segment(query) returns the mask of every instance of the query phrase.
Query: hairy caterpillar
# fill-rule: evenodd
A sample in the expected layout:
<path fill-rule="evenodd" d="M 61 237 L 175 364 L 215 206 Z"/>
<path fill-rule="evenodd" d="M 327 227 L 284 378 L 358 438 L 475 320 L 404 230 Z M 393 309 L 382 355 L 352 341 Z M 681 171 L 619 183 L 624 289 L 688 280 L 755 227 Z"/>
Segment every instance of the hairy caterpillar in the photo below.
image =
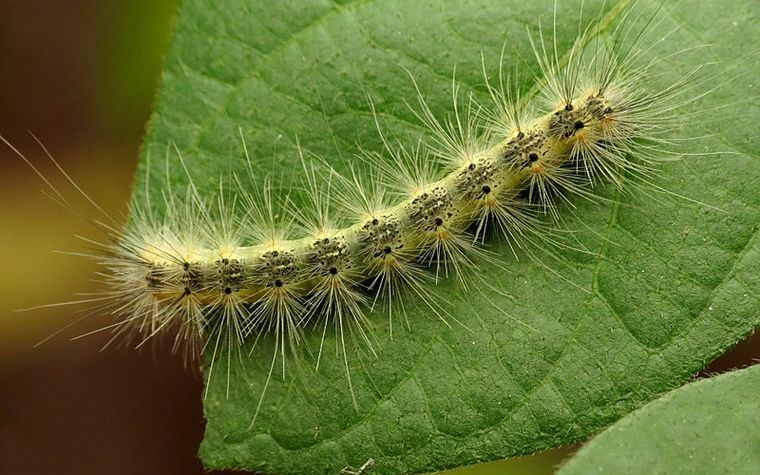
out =
<path fill-rule="evenodd" d="M 434 273 L 420 268 L 431 266 L 444 275 L 449 267 L 456 273 L 478 243 L 485 240 L 485 229 L 502 226 L 511 235 L 521 229 L 538 230 L 530 214 L 561 216 L 555 205 L 559 196 L 590 195 L 588 184 L 599 177 L 622 182 L 621 174 L 650 174 L 648 159 L 660 159 L 661 139 L 667 139 L 669 118 L 683 120 L 683 116 L 670 116 L 678 91 L 692 101 L 700 99 L 687 77 L 659 96 L 647 91 L 643 78 L 648 70 L 626 66 L 625 57 L 636 63 L 636 52 L 617 58 L 602 46 L 597 56 L 581 58 L 581 48 L 571 50 L 568 68 L 553 54 L 538 54 L 547 78 L 540 88 L 552 98 L 551 110 L 530 115 L 507 99 L 505 111 L 522 120 L 493 126 L 501 134 L 469 134 L 471 124 L 464 112 L 461 123 L 427 120 L 427 130 L 443 132 L 431 148 L 397 150 L 392 144 L 385 167 L 401 166 L 407 193 L 396 199 L 381 200 L 382 195 L 362 191 L 360 180 L 348 179 L 348 189 L 361 197 L 337 203 L 345 210 L 360 205 L 361 221 L 341 217 L 322 220 L 284 219 L 310 222 L 309 241 L 295 239 L 273 224 L 276 213 L 268 190 L 253 198 L 238 198 L 248 222 L 241 227 L 232 211 L 236 206 L 222 192 L 217 200 L 200 197 L 191 185 L 189 191 L 167 192 L 167 218 L 135 211 L 133 233 L 118 242 L 119 260 L 106 262 L 112 267 L 123 266 L 123 272 L 110 273 L 116 290 L 128 291 L 143 304 L 126 312 L 126 324 L 116 329 L 138 329 L 140 341 L 176 325 L 181 331 L 179 341 L 198 344 L 204 335 L 211 335 L 210 342 L 235 346 L 243 339 L 274 339 L 284 364 L 286 347 L 296 344 L 302 332 L 311 332 L 310 320 L 344 329 L 336 315 L 346 314 L 346 328 L 363 329 L 365 315 L 359 304 L 394 295 L 395 284 L 406 277 L 415 279 L 406 293 L 426 302 L 429 290 L 419 290 L 416 281 Z M 351 266 L 332 274 L 330 266 L 319 272 L 307 271 L 319 233 L 345 238 Z M 623 82 L 594 97 L 602 101 L 601 116 L 591 113 L 591 88 L 580 87 L 580 72 L 615 71 L 613 78 Z M 626 108 L 608 104 L 629 99 L 648 115 L 628 117 L 630 128 L 605 130 L 605 121 Z M 393 225 L 394 246 L 360 238 L 360 227 Z M 443 207 L 445 214 L 413 213 L 412 203 L 424 194 L 434 194 L 437 186 L 441 190 L 432 204 Z M 319 164 L 313 182 L 323 181 L 333 197 L 345 181 Z M 330 291 L 343 310 L 332 313 L 319 303 L 319 283 L 335 282 Z M 484 168 L 483 177 L 499 184 L 475 183 L 467 195 L 455 179 Z M 425 165 L 445 158 L 452 165 L 440 175 Z M 497 111 L 507 93 L 494 86 Z M 510 140 L 515 148 L 512 161 L 505 160 Z M 241 259 L 247 259 L 245 271 L 238 272 Z M 656 141 L 641 145 L 640 140 L 648 136 Z M 608 162 L 590 160 L 597 153 Z M 431 118 L 422 104 L 422 119 Z M 561 121 L 552 125 L 555 112 Z M 532 138 L 536 144 L 520 142 Z M 597 76 L 596 87 L 604 83 Z M 472 106 L 471 115 L 480 107 Z"/>

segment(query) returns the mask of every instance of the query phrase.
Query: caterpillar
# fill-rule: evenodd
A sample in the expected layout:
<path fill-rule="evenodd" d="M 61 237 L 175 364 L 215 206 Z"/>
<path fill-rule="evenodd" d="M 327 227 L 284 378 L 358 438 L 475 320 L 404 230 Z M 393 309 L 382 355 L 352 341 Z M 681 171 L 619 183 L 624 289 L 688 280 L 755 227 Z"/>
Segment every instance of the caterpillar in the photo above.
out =
<path fill-rule="evenodd" d="M 670 149 L 669 134 L 685 120 L 684 110 L 710 92 L 703 87 L 712 80 L 698 67 L 673 80 L 669 88 L 651 89 L 648 83 L 666 57 L 651 61 L 648 54 L 657 45 L 645 33 L 615 26 L 604 42 L 596 37 L 606 27 L 602 17 L 582 28 L 574 45 L 560 58 L 557 47 L 542 36 L 531 41 L 542 76 L 537 87 L 544 99 L 523 98 L 503 76 L 494 81 L 485 73 L 484 87 L 492 103 L 482 104 L 470 94 L 463 98 L 454 79 L 452 116 L 436 117 L 417 84 L 418 102 L 412 106 L 428 134 L 411 147 L 386 134 L 377 119 L 384 150 L 359 151 L 358 164 L 346 174 L 334 169 L 327 158 L 298 157 L 305 179 L 301 188 L 311 205 L 294 210 L 287 195 L 278 202 L 271 183 L 257 176 L 243 138 L 244 171 L 223 182 L 215 196 L 203 196 L 190 179 L 187 189 L 167 189 L 163 198 L 144 193 L 146 202 L 134 200 L 129 227 L 100 223 L 114 240 L 99 244 L 102 251 L 93 257 L 104 266 L 105 289 L 91 312 L 120 315 L 120 320 L 113 328 L 117 337 L 130 336 L 138 345 L 166 334 L 193 355 L 203 350 L 214 363 L 220 351 L 233 356 L 238 349 L 264 340 L 275 347 L 267 367 L 270 377 L 279 357 L 285 373 L 285 362 L 299 352 L 307 336 L 335 330 L 338 340 L 354 339 L 374 353 L 370 327 L 379 307 L 387 313 L 389 332 L 395 315 L 404 314 L 403 299 L 415 300 L 445 324 L 454 319 L 434 296 L 429 283 L 452 276 L 467 286 L 474 261 L 485 259 L 507 268 L 510 256 L 488 254 L 486 244 L 500 234 L 507 244 L 529 254 L 535 245 L 556 239 L 549 227 L 559 224 L 577 198 L 595 202 L 606 200 L 597 190 L 609 184 L 620 190 L 651 182 L 661 161 L 682 155 Z M 639 13 L 632 7 L 624 10 L 624 18 L 619 24 L 643 22 L 655 30 L 660 12 Z M 164 201 L 165 215 L 154 214 L 152 200 Z M 339 350 L 351 386 L 346 347 Z M 255 422 L 266 387 L 252 416 Z M 375 184 L 363 183 L 366 176 L 375 177 Z"/>

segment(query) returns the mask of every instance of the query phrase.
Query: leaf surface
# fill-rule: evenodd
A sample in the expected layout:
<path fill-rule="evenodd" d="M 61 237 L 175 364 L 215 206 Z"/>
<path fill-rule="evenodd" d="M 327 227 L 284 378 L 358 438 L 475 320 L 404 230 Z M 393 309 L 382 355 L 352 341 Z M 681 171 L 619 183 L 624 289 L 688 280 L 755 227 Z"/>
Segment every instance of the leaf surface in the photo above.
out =
<path fill-rule="evenodd" d="M 494 238 L 488 245 L 505 267 L 478 261 L 476 278 L 466 290 L 453 279 L 443 279 L 433 292 L 460 323 L 447 325 L 412 298 L 405 316 L 396 315 L 391 339 L 383 308 L 371 315 L 378 341 L 378 357 L 351 350 L 349 363 L 358 409 L 354 409 L 333 333 L 328 332 L 318 372 L 313 354 L 289 362 L 285 378 L 275 371 L 253 431 L 249 427 L 269 370 L 273 343 L 263 339 L 245 361 L 245 372 L 233 367 L 232 391 L 227 398 L 223 378 L 213 379 L 204 405 L 208 423 L 200 454 L 207 467 L 240 467 L 281 474 L 330 473 L 376 460 L 366 475 L 422 472 L 529 453 L 581 440 L 691 376 L 760 324 L 760 247 L 758 240 L 760 197 L 758 76 L 756 27 L 758 13 L 753 1 L 686 0 L 663 10 L 662 35 L 668 37 L 648 53 L 666 58 L 651 85 L 663 87 L 697 65 L 719 60 L 733 80 L 698 102 L 674 138 L 701 137 L 684 143 L 686 152 L 721 151 L 663 164 L 657 185 L 682 195 L 646 192 L 621 197 L 608 188 L 604 195 L 616 203 L 576 201 L 564 209 L 565 225 L 592 253 L 562 250 L 557 261 L 543 266 L 521 254 L 516 262 L 508 246 Z M 308 0 L 271 2 L 186 0 L 179 11 L 155 109 L 144 145 L 135 199 L 142 199 L 146 188 L 155 197 L 163 192 L 164 157 L 170 155 L 168 181 L 176 191 L 189 183 L 184 170 L 170 157 L 176 145 L 200 193 L 214 194 L 220 178 L 243 168 L 242 134 L 260 184 L 272 175 L 282 196 L 303 177 L 295 142 L 345 172 L 359 145 L 370 150 L 382 150 L 366 95 L 373 97 L 383 126 L 411 146 L 426 133 L 404 101 L 415 102 L 414 86 L 404 68 L 414 77 L 434 113 L 441 117 L 451 110 L 452 70 L 465 90 L 486 102 L 480 52 L 493 78 L 504 43 L 506 64 L 524 90 L 531 90 L 539 77 L 528 36 L 552 24 L 553 0 L 320 1 Z M 557 14 L 557 48 L 567 53 L 577 33 L 580 1 L 562 1 Z M 586 0 L 583 11 L 601 13 L 608 28 L 621 20 L 618 6 Z M 319 348 L 320 331 L 307 335 L 311 348 Z M 708 43 L 712 46 L 669 57 L 671 53 Z M 305 206 L 295 194 L 288 206 Z"/>
<path fill-rule="evenodd" d="M 594 473 L 623 475 L 645 473 L 654 475 L 675 473 L 712 474 L 720 473 L 747 474 L 756 473 L 760 460 L 760 434 L 757 429 L 760 419 L 760 406 L 757 395 L 760 384 L 760 365 L 692 383 L 672 391 L 630 414 L 607 429 L 585 446 L 559 471 L 557 475 L 568 475 Z"/>

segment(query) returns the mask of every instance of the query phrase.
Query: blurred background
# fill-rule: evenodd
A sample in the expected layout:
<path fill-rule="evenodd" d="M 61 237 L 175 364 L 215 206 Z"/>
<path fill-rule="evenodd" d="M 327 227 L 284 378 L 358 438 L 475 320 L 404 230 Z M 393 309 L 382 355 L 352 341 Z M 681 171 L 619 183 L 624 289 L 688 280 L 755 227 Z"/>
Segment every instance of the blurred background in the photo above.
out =
<path fill-rule="evenodd" d="M 79 317 L 75 307 L 49 307 L 21 313 L 11 310 L 75 299 L 76 292 L 87 292 L 95 267 L 82 258 L 52 251 L 87 251 L 87 244 L 75 235 L 100 237 L 86 219 L 96 219 L 98 214 L 80 198 L 72 204 L 85 215 L 77 216 L 57 205 L 40 191 L 45 187 L 28 166 L 0 143 L 0 255 L 4 266 L 0 283 L 0 474 L 203 474 L 196 452 L 204 430 L 201 402 L 202 378 L 165 349 L 157 348 L 139 352 L 123 347 L 102 348 L 110 336 L 104 331 L 71 342 L 72 338 L 103 326 L 103 320 L 81 321 L 37 347 L 37 343 Z M 151 110 L 177 0 L 0 0 L 0 133 L 26 155 L 58 186 L 67 186 L 28 131 L 33 132 L 68 173 L 111 215 L 123 220 L 144 129 Z M 563 448 L 535 456 L 453 470 L 446 475 L 550 474 L 574 448 Z M 744 342 L 712 364 L 707 371 L 714 372 L 745 366 L 760 355 L 760 338 Z"/>

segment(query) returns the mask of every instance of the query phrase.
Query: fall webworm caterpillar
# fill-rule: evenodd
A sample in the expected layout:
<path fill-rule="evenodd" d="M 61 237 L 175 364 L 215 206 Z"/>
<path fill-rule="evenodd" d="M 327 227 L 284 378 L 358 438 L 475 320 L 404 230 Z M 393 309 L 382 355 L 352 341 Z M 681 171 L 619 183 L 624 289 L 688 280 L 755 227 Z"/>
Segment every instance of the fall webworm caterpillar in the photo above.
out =
<path fill-rule="evenodd" d="M 131 296 L 107 310 L 114 310 L 135 299 L 141 303 L 126 310 L 126 323 L 116 329 L 137 329 L 140 341 L 176 326 L 181 330 L 178 341 L 200 346 L 206 337 L 212 353 L 225 346 L 233 350 L 245 338 L 275 339 L 277 352 L 271 357 L 270 375 L 278 354 L 284 365 L 288 348 L 296 346 L 302 332 L 313 331 L 307 321 L 319 321 L 321 331 L 355 332 L 359 341 L 366 343 L 363 304 L 384 298 L 395 300 L 396 284 L 409 280 L 408 298 L 429 301 L 429 290 L 417 281 L 437 272 L 458 274 L 477 242 L 484 242 L 487 228 L 502 228 L 511 244 L 522 227 L 529 233 L 538 229 L 530 213 L 559 217 L 558 197 L 592 197 L 587 182 L 608 181 L 621 186 L 620 172 L 637 175 L 646 182 L 669 130 L 658 120 L 670 117 L 668 107 L 679 104 L 670 93 L 698 99 L 689 77 L 674 82 L 674 90 L 644 98 L 635 95 L 644 92 L 646 84 L 637 84 L 646 70 L 627 68 L 612 75 L 613 83 L 596 96 L 605 107 L 596 113 L 575 73 L 614 70 L 618 65 L 604 48 L 582 61 L 571 54 L 570 67 L 560 72 L 561 61 L 550 52 L 542 54 L 543 39 L 535 41 L 547 79 L 540 88 L 554 99 L 550 114 L 558 112 L 559 121 L 553 124 L 550 115 L 528 114 L 507 97 L 509 93 L 494 85 L 497 110 L 502 101 L 513 117 L 529 116 L 516 123 L 495 123 L 493 141 L 472 129 L 466 112 L 455 115 L 450 124 L 427 113 L 423 102 L 418 109 L 432 135 L 440 138 L 429 155 L 452 163 L 445 174 L 424 168 L 432 162 L 425 147 L 399 150 L 391 144 L 389 167 L 398 164 L 406 186 L 399 198 L 384 200 L 389 182 L 380 187 L 383 194 L 366 191 L 361 185 L 362 171 L 345 179 L 319 165 L 313 175 L 315 202 L 328 196 L 352 194 L 357 197 L 338 204 L 341 209 L 358 208 L 354 214 L 368 216 L 361 221 L 329 216 L 320 205 L 313 205 L 317 219 L 285 219 L 297 225 L 306 220 L 311 242 L 292 243 L 289 233 L 276 224 L 272 192 L 264 190 L 258 198 L 242 192 L 230 201 L 224 192 L 216 199 L 200 197 L 193 187 L 166 192 L 168 217 L 151 216 L 149 206 L 135 211 L 133 233 L 118 244 L 116 258 L 102 258 L 105 264 L 118 270 L 110 274 L 114 287 Z M 635 124 L 634 130 L 605 128 L 606 121 L 627 108 L 610 104 L 633 102 L 649 116 L 619 117 L 611 124 Z M 382 233 L 396 236 L 393 247 L 362 236 L 357 224 L 385 227 Z M 332 271 L 313 256 L 341 257 L 341 248 L 348 251 L 347 265 Z M 512 162 L 499 162 L 489 146 L 505 147 L 516 138 Z M 317 237 L 338 241 L 337 249 L 328 252 L 316 245 Z M 634 143 L 644 135 L 657 139 L 649 144 Z M 458 174 L 473 187 L 455 186 Z M 526 136 L 536 141 L 530 146 L 520 142 Z M 429 209 L 438 209 L 445 214 L 425 215 Z M 346 193 L 332 191 L 348 182 Z M 485 178 L 466 180 L 474 172 Z M 596 86 L 603 85 L 605 76 L 599 75 Z M 240 214 L 249 222 L 239 227 Z M 249 249 L 251 242 L 267 247 Z M 364 280 L 369 292 L 358 285 Z M 416 198 L 423 207 L 412 206 Z M 421 268 L 432 265 L 433 272 Z M 341 358 L 348 358 L 344 347 Z"/>

